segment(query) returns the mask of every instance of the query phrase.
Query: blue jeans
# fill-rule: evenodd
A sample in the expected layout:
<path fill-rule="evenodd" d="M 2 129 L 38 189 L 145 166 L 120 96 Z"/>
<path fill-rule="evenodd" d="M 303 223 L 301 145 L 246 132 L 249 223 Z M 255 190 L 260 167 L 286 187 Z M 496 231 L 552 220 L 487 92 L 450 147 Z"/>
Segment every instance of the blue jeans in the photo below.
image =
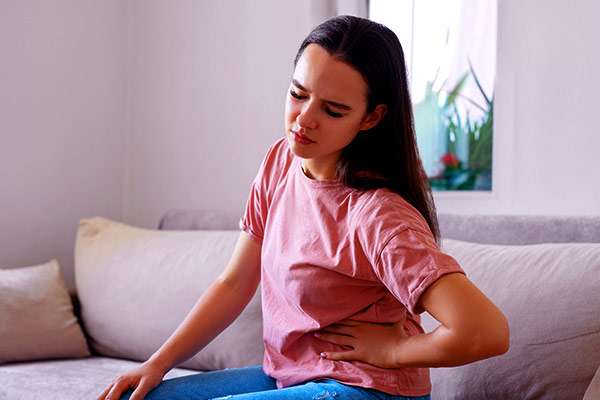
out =
<path fill-rule="evenodd" d="M 284 388 L 277 389 L 275 380 L 264 373 L 260 365 L 212 371 L 163 380 L 160 384 L 145 396 L 144 400 L 180 400 L 207 400 L 211 399 L 218 400 L 304 400 L 357 400 L 361 399 L 376 400 L 430 400 L 430 395 L 413 397 L 392 395 L 373 389 L 347 385 L 331 379 L 319 379 Z M 130 389 L 122 394 L 121 400 L 128 400 L 134 390 Z"/>

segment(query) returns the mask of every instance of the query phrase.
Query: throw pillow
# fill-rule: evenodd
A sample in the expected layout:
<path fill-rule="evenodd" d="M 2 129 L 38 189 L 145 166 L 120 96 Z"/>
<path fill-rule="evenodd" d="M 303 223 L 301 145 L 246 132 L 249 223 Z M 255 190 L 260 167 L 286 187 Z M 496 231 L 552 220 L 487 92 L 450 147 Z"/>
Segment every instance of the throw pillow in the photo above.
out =
<path fill-rule="evenodd" d="M 0 363 L 46 359 L 86 357 L 90 354 L 83 332 L 75 316 L 67 287 L 61 275 L 58 261 L 54 259 L 44 264 L 10 269 L 0 269 Z"/>
<path fill-rule="evenodd" d="M 169 231 L 144 229 L 99 217 L 80 220 L 75 249 L 75 280 L 81 307 L 81 314 L 93 349 L 101 355 L 145 361 L 169 338 L 204 292 L 223 271 L 233 252 L 240 231 Z M 236 320 L 201 351 L 178 366 L 199 370 L 209 370 L 238 367 L 262 363 L 263 353 L 260 289 L 258 289 L 249 304 Z"/>
<path fill-rule="evenodd" d="M 442 239 L 442 250 L 456 259 L 466 272 L 470 280 L 505 313 L 510 323 L 510 350 L 503 355 L 456 367 L 430 369 L 432 384 L 432 398 L 443 399 L 521 398 L 543 398 L 549 394 L 554 400 L 582 398 L 592 376 L 600 363 L 600 295 L 600 243 L 553 243 L 526 245 L 498 245 L 473 243 L 449 239 Z M 425 312 L 422 319 L 424 329 L 429 333 L 440 324 Z"/>

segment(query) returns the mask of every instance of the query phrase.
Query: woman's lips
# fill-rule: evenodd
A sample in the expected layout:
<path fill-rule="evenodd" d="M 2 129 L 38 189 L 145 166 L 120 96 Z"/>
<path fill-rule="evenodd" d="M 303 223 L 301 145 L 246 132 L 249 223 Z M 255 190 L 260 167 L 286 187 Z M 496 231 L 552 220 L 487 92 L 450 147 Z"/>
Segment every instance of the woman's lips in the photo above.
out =
<path fill-rule="evenodd" d="M 314 143 L 316 142 L 312 140 L 303 135 L 296 131 L 292 130 L 289 131 L 292 133 L 292 134 L 295 141 L 302 144 L 309 144 Z"/>

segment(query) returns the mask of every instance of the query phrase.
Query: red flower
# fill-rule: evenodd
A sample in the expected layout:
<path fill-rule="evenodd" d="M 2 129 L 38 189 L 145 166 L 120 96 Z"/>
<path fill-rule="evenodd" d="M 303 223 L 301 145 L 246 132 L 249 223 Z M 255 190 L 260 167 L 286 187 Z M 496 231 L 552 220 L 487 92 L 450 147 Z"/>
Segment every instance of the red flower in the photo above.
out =
<path fill-rule="evenodd" d="M 447 167 L 458 167 L 460 162 L 460 161 L 453 153 L 449 152 L 445 154 L 441 157 L 441 159 L 442 163 Z"/>

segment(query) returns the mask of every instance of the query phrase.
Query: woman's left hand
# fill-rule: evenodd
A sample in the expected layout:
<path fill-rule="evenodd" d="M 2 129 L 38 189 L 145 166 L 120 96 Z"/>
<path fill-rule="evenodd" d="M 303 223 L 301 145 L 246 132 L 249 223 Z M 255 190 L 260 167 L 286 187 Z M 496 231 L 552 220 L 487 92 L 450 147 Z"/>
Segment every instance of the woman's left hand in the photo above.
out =
<path fill-rule="evenodd" d="M 315 332 L 314 336 L 321 340 L 345 346 L 350 346 L 352 350 L 340 352 L 322 352 L 321 356 L 330 360 L 361 361 L 383 368 L 398 368 L 394 361 L 395 356 L 401 344 L 408 336 L 403 328 L 404 320 L 396 323 L 374 323 L 345 319 Z"/>

